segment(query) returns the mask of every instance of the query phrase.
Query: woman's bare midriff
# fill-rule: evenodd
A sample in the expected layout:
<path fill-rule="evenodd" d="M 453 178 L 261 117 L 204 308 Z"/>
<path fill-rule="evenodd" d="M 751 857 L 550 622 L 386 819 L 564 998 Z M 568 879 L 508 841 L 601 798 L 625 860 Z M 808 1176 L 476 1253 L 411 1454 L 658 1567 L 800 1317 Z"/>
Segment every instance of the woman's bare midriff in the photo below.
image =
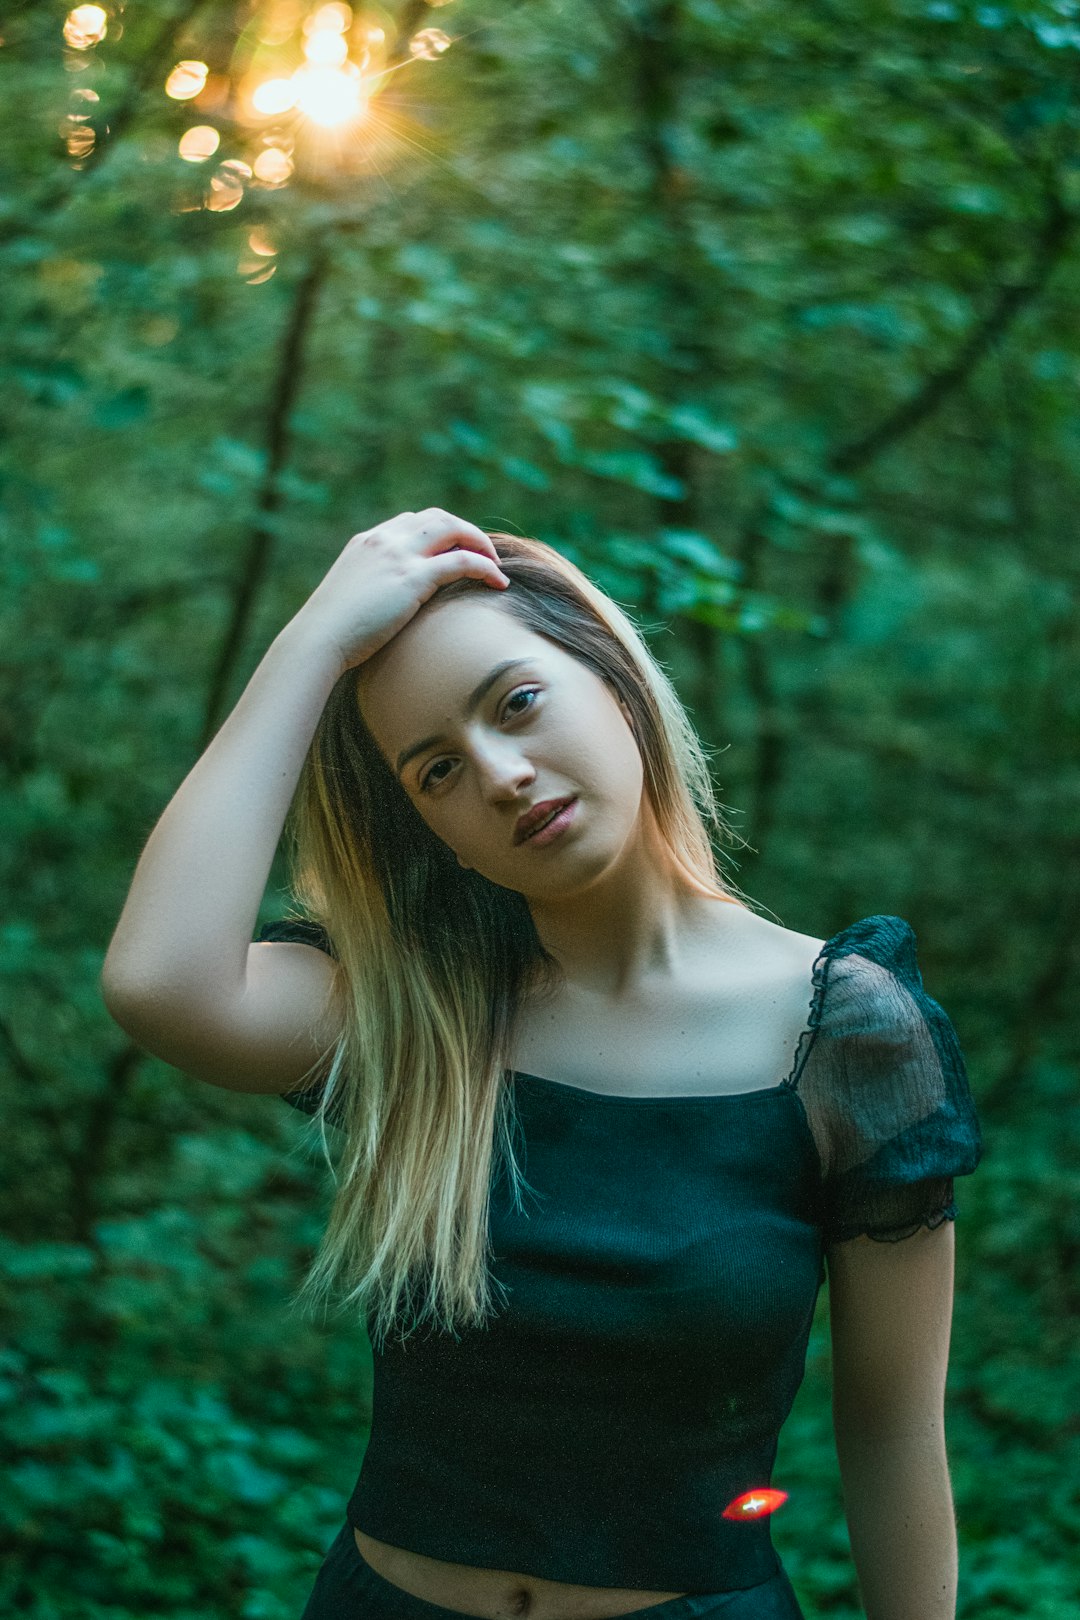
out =
<path fill-rule="evenodd" d="M 474 1567 L 436 1559 L 382 1542 L 353 1527 L 353 1533 L 358 1551 L 375 1572 L 410 1595 L 480 1620 L 610 1620 L 687 1594 L 604 1587 L 579 1586 L 508 1571 Z"/>

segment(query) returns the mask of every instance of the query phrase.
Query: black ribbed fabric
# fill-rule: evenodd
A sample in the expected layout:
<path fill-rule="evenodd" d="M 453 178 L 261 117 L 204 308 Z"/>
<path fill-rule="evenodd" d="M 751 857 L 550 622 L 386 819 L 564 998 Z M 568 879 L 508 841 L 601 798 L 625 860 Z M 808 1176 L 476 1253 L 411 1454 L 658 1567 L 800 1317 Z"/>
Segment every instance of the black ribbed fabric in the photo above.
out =
<path fill-rule="evenodd" d="M 770 1089 L 702 1097 L 616 1097 L 525 1073 L 508 1074 L 517 1104 L 524 1210 L 513 1209 L 505 1172 L 492 1187 L 490 1228 L 497 1307 L 487 1326 L 452 1337 L 425 1327 L 375 1353 L 372 1428 L 358 1482 L 346 1508 L 350 1523 L 380 1539 L 433 1557 L 579 1584 L 712 1593 L 754 1586 L 778 1569 L 769 1516 L 727 1520 L 722 1510 L 742 1494 L 785 1482 L 771 1479 L 778 1437 L 800 1385 L 827 1244 L 864 1233 L 891 1242 L 956 1215 L 952 1178 L 975 1171 L 982 1141 L 960 1048 L 949 1018 L 922 986 L 912 928 L 902 918 L 873 915 L 825 941 L 808 984 L 808 1022 L 790 1075 Z M 330 945 L 314 924 L 277 923 L 259 937 Z M 318 1097 L 310 1090 L 285 1099 L 311 1113 Z"/>

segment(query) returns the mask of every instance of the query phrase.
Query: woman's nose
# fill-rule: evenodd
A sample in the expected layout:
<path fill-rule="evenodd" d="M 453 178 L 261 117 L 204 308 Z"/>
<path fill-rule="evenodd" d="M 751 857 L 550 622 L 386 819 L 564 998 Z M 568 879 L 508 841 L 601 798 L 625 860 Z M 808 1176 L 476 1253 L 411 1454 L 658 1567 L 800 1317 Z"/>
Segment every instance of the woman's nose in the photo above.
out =
<path fill-rule="evenodd" d="M 484 792 L 495 798 L 519 796 L 523 787 L 535 778 L 535 770 L 524 756 L 512 746 L 500 748 L 496 743 L 478 753 L 476 764 Z"/>

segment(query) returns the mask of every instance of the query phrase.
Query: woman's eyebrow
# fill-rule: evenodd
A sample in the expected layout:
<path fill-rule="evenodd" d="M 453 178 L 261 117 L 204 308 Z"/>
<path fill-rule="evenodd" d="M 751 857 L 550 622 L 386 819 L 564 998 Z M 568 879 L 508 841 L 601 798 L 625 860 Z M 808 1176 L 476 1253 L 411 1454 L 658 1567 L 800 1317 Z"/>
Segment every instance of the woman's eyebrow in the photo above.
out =
<path fill-rule="evenodd" d="M 514 658 L 500 663 L 488 672 L 469 695 L 463 708 L 463 717 L 467 719 L 473 715 L 492 686 L 510 670 L 534 661 L 527 658 Z M 400 753 L 396 762 L 396 769 L 399 776 L 406 764 L 417 755 L 447 740 L 443 734 L 434 734 L 423 739 Z"/>

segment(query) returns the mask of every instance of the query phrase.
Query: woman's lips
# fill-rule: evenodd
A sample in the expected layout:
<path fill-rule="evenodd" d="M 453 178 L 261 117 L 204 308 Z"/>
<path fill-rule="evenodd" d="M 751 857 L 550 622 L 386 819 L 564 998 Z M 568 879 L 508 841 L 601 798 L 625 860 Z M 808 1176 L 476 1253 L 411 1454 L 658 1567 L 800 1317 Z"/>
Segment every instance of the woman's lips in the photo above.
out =
<path fill-rule="evenodd" d="M 538 830 L 526 835 L 522 843 L 546 844 L 555 840 L 573 821 L 579 800 L 574 796 L 545 822 Z"/>

